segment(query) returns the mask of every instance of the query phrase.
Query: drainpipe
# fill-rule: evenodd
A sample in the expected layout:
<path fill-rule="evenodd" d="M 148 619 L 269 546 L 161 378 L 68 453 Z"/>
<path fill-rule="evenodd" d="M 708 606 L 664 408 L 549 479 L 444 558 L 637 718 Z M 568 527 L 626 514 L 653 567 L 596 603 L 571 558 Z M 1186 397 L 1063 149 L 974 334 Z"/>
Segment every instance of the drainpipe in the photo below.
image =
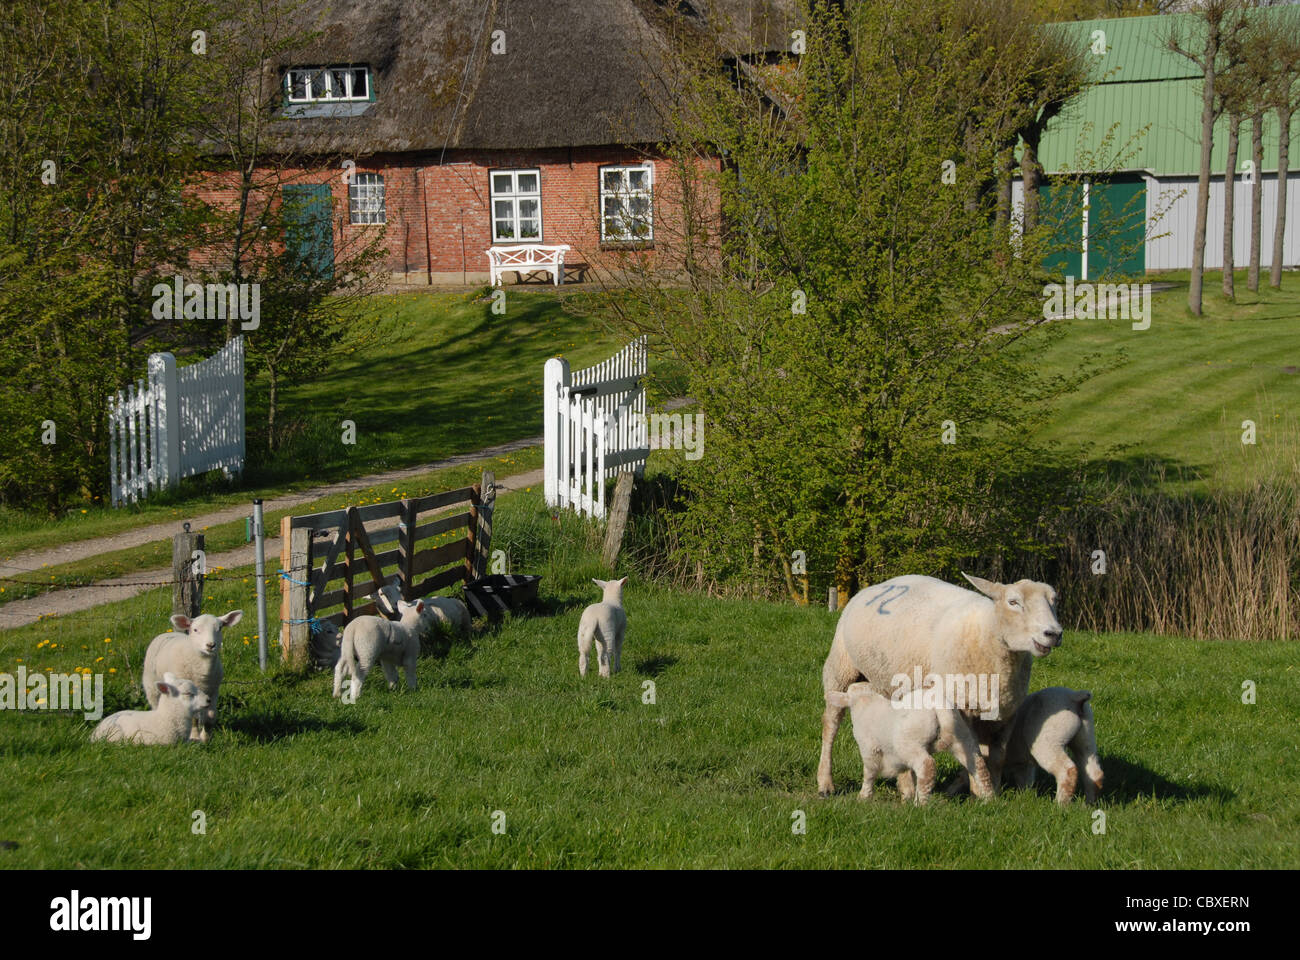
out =
<path fill-rule="evenodd" d="M 460 231 L 462 251 L 462 281 L 463 285 L 467 285 L 467 263 L 465 243 L 464 218 L 464 208 L 460 208 Z"/>
<path fill-rule="evenodd" d="M 426 246 L 426 277 L 427 285 L 432 285 L 431 254 L 428 207 L 427 192 L 427 167 L 422 169 L 421 174 L 423 207 L 424 211 L 424 222 Z"/>

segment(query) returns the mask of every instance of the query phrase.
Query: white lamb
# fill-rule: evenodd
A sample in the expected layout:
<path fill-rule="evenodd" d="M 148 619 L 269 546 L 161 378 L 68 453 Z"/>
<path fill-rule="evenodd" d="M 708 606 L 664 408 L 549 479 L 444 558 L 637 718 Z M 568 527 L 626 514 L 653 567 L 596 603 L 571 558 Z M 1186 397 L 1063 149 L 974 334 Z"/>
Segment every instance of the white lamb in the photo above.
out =
<path fill-rule="evenodd" d="M 1060 644 L 1062 632 L 1054 611 L 1056 592 L 1050 585 L 1026 580 L 1004 585 L 964 574 L 979 593 L 925 576 L 903 576 L 866 588 L 851 598 L 841 615 L 823 671 L 823 693 L 845 691 L 853 683 L 864 679 L 876 693 L 889 697 L 898 677 L 934 674 L 973 681 L 983 677 L 990 692 L 996 677 L 998 694 L 997 704 L 957 704 L 987 757 L 987 779 L 975 777 L 971 789 L 978 797 L 992 796 L 1002 766 L 1002 746 L 1017 708 L 1027 695 L 1031 662 Z M 845 708 L 828 702 L 823 715 L 822 745 L 817 780 L 822 796 L 834 792 L 830 754 Z"/>
<path fill-rule="evenodd" d="M 1018 710 L 1007 745 L 1004 773 L 1022 788 L 1033 784 L 1038 766 L 1052 774 L 1057 784 L 1056 802 L 1067 805 L 1074 796 L 1079 777 L 1079 766 L 1084 767 L 1084 786 L 1087 802 L 1094 805 L 1103 782 L 1103 773 L 1097 753 L 1093 712 L 1090 704 L 1091 692 L 1050 686 L 1027 697 Z"/>
<path fill-rule="evenodd" d="M 345 675 L 351 678 L 351 701 L 359 698 L 365 677 L 377 663 L 382 667 L 390 690 L 396 690 L 398 683 L 398 664 L 404 668 L 408 690 L 417 690 L 416 670 L 420 646 L 420 630 L 424 605 L 421 600 L 413 604 L 403 601 L 397 601 L 401 620 L 391 621 L 379 616 L 360 616 L 351 621 L 344 630 L 339 660 L 335 668 L 333 695 L 336 699 L 342 696 L 342 682 Z"/>
<path fill-rule="evenodd" d="M 170 745 L 189 740 L 193 724 L 209 707 L 209 699 L 194 682 L 176 676 L 169 672 L 155 684 L 157 708 L 147 711 L 127 710 L 117 712 L 103 719 L 91 733 L 91 741 L 122 742 L 150 745 Z"/>
<path fill-rule="evenodd" d="M 463 637 L 468 637 L 471 627 L 471 619 L 469 609 L 463 601 L 455 598 L 434 596 L 423 599 L 425 610 L 422 633 L 435 625 L 441 626 Z M 369 594 L 367 598 L 373 600 L 381 613 L 394 614 L 402 595 L 395 575 L 376 593 Z"/>
<path fill-rule="evenodd" d="M 579 670 L 581 677 L 586 675 L 590 650 L 594 640 L 597 650 L 600 676 L 607 677 L 619 671 L 621 664 L 621 651 L 628 619 L 622 603 L 622 591 L 628 577 L 613 581 L 593 580 L 603 591 L 602 602 L 590 605 L 585 608 L 581 616 L 578 630 Z"/>
<path fill-rule="evenodd" d="M 898 787 L 904 801 L 914 796 L 916 805 L 925 805 L 932 790 L 935 776 L 934 752 L 948 750 L 968 769 L 974 770 L 976 782 L 987 779 L 988 773 L 973 734 L 951 706 L 929 706 L 925 697 L 933 692 L 933 687 L 920 689 L 891 700 L 873 691 L 868 683 L 858 682 L 850 685 L 846 692 L 830 691 L 825 694 L 826 704 L 850 709 L 853 730 L 863 761 L 863 783 L 860 795 L 863 799 L 872 797 L 876 777 L 898 777 Z"/>
<path fill-rule="evenodd" d="M 234 610 L 221 617 L 205 614 L 192 619 L 183 615 L 172 615 L 171 620 L 177 632 L 164 633 L 154 639 L 147 650 L 142 669 L 142 683 L 145 695 L 151 707 L 156 706 L 160 696 L 157 683 L 168 672 L 192 681 L 206 694 L 210 703 L 197 720 L 195 739 L 206 742 L 215 723 L 220 686 L 224 676 L 221 658 L 222 630 L 238 623 L 242 617 L 242 610 Z"/>

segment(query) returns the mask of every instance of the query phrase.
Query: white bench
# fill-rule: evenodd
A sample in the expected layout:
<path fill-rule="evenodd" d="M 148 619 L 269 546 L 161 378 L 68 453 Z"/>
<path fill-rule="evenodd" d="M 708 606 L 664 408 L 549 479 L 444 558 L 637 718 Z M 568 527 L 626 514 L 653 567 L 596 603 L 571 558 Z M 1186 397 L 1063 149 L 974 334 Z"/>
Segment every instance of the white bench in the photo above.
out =
<path fill-rule="evenodd" d="M 500 284 L 502 273 L 516 270 L 521 280 L 525 273 L 548 271 L 553 275 L 555 286 L 563 283 L 565 253 L 571 248 L 567 245 L 546 246 L 535 244 L 524 244 L 509 246 L 493 246 L 486 251 L 489 259 L 491 282 L 493 286 Z"/>

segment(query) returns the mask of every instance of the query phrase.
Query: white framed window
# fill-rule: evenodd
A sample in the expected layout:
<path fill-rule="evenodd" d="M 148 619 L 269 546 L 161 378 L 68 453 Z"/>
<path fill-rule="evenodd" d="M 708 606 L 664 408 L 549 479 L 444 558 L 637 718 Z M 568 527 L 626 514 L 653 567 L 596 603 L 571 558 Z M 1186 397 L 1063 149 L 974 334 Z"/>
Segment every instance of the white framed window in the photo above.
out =
<path fill-rule="evenodd" d="M 324 67 L 297 67 L 287 70 L 285 76 L 286 93 L 290 103 L 301 103 L 343 101 L 364 101 L 370 99 L 370 76 L 368 67 L 340 66 Z"/>
<path fill-rule="evenodd" d="M 653 240 L 653 168 L 650 163 L 606 166 L 600 168 L 601 240 L 615 242 L 647 242 Z"/>
<path fill-rule="evenodd" d="M 350 178 L 349 189 L 349 211 L 351 224 L 386 224 L 385 193 L 384 178 L 380 174 L 354 172 Z"/>
<path fill-rule="evenodd" d="M 492 242 L 540 242 L 542 238 L 542 223 L 540 185 L 540 173 L 538 169 L 520 169 L 516 170 L 494 170 L 490 172 L 490 198 L 492 214 Z"/>

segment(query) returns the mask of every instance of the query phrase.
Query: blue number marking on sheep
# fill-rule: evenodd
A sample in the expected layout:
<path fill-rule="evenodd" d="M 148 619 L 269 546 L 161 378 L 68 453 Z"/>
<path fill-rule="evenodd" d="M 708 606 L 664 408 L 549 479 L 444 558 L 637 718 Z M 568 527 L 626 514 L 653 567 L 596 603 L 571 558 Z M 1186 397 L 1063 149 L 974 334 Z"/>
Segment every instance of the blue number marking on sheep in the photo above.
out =
<path fill-rule="evenodd" d="M 895 601 L 909 591 L 909 586 L 895 584 L 886 586 L 882 591 L 865 602 L 868 607 L 879 601 L 878 615 L 889 615 L 890 612 L 886 609 L 887 605 Z M 884 599 L 888 594 L 894 594 Z"/>

